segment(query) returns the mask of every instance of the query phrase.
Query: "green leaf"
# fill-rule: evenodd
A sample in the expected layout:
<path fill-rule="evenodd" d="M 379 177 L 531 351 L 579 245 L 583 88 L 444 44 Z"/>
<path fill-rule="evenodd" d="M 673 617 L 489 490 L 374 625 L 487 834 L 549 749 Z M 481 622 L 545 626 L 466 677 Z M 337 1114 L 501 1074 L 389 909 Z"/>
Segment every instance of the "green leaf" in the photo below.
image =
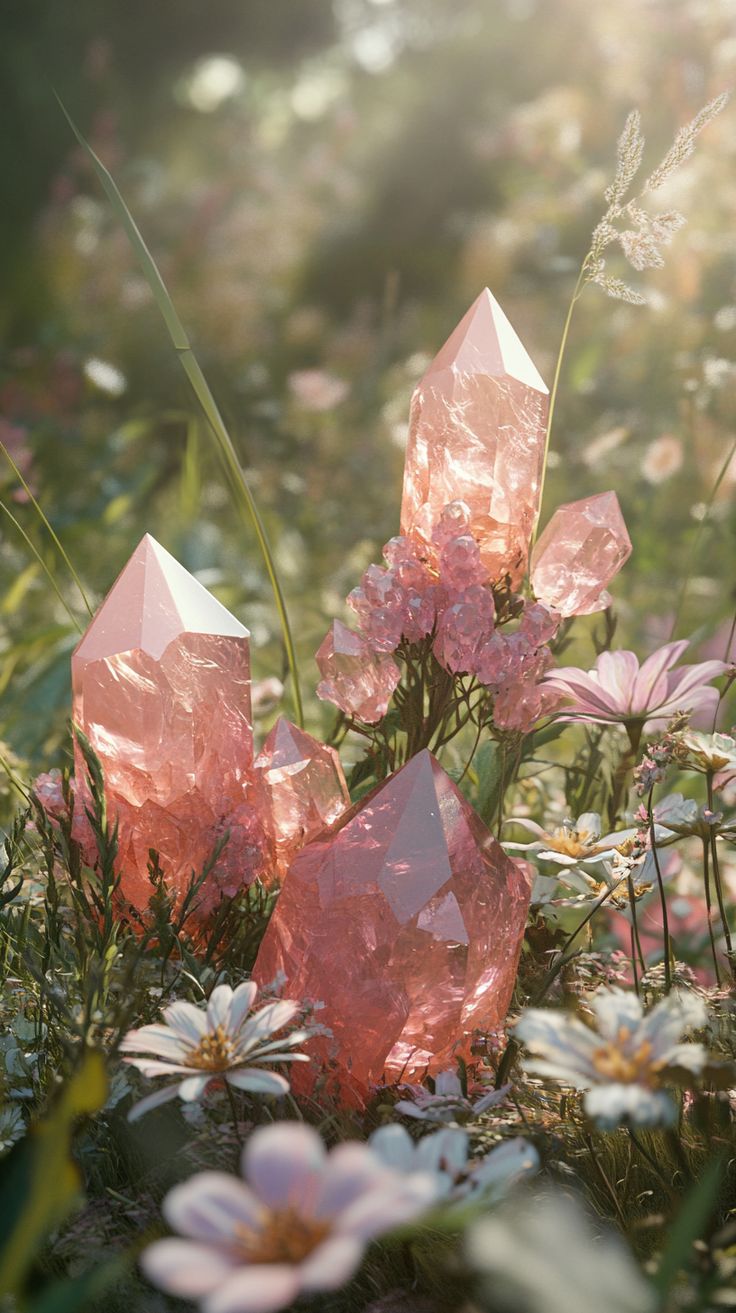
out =
<path fill-rule="evenodd" d="M 39 1248 L 50 1230 L 59 1225 L 80 1194 L 81 1180 L 78 1168 L 70 1155 L 70 1143 L 75 1122 L 80 1117 L 91 1115 L 103 1107 L 107 1097 L 107 1080 L 103 1055 L 90 1049 L 77 1070 L 64 1087 L 52 1113 L 33 1127 L 25 1140 L 20 1142 L 6 1160 L 0 1184 L 0 1293 L 19 1294 Z"/>
<path fill-rule="evenodd" d="M 679 1271 L 688 1265 L 692 1256 L 692 1244 L 701 1236 L 716 1203 L 723 1172 L 723 1163 L 720 1157 L 710 1162 L 686 1198 L 669 1230 L 668 1242 L 661 1258 L 655 1282 L 663 1298 L 670 1289 Z"/>
<path fill-rule="evenodd" d="M 499 793 L 503 783 L 503 773 L 502 754 L 496 741 L 490 740 L 482 745 L 475 757 L 475 770 L 478 780 L 477 797 L 474 806 L 487 825 L 492 825 L 498 814 Z"/>
<path fill-rule="evenodd" d="M 295 709 L 299 724 L 303 726 L 303 712 L 296 655 L 285 602 L 264 523 L 239 461 L 235 448 L 176 309 L 157 266 L 136 223 L 113 178 L 79 130 L 58 96 L 58 103 L 77 140 L 91 160 L 99 181 L 126 234 L 167 328 L 171 341 L 203 412 L 214 440 L 238 510 L 250 520 L 255 531 L 271 585 L 280 622 L 287 659 L 292 678 Z"/>

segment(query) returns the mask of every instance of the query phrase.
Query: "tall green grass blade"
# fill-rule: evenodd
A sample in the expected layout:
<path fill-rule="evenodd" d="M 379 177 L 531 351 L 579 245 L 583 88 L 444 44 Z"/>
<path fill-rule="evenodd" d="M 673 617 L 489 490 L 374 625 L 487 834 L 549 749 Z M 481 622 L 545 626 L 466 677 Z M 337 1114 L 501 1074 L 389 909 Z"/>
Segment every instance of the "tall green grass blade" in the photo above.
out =
<path fill-rule="evenodd" d="M 0 449 L 13 470 L 28 498 L 51 537 L 68 569 L 78 589 L 85 607 L 91 618 L 94 613 L 80 579 L 66 551 L 15 461 L 4 444 L 0 440 Z"/>
<path fill-rule="evenodd" d="M 670 642 L 673 638 L 678 627 L 689 586 L 695 572 L 699 558 L 700 547 L 705 529 L 709 521 L 712 508 L 721 485 L 736 454 L 736 441 L 733 442 L 722 464 L 705 505 L 704 513 L 700 521 L 689 557 L 690 567 L 681 584 L 678 595 L 670 635 Z"/>
<path fill-rule="evenodd" d="M 171 340 L 214 437 L 237 507 L 252 523 L 265 564 L 279 616 L 287 659 L 293 683 L 293 696 L 297 721 L 303 725 L 303 711 L 296 655 L 284 597 L 263 520 L 239 462 L 233 443 L 162 277 L 141 233 L 112 176 L 81 133 L 57 94 L 57 101 L 77 140 L 91 159 L 98 178 L 115 213 L 122 225 L 163 318 Z"/>
<path fill-rule="evenodd" d="M 41 567 L 76 629 L 81 633 L 82 629 L 77 619 L 67 603 L 55 579 L 35 545 L 23 527 L 7 506 L 0 499 L 0 508 L 10 520 L 24 540 Z"/>

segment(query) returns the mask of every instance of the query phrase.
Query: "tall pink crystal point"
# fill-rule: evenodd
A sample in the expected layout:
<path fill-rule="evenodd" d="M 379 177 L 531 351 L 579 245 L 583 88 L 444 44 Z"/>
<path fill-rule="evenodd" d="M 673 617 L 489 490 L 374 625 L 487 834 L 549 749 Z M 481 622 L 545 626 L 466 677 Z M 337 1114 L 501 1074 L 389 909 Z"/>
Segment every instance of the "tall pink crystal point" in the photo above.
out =
<path fill-rule="evenodd" d="M 401 531 L 422 541 L 431 553 L 432 533 L 446 505 L 460 499 L 469 509 L 471 530 L 480 546 L 484 566 L 493 580 L 508 573 L 515 586 L 525 573 L 530 538 L 538 511 L 549 401 L 548 390 L 506 316 L 488 289 L 484 289 L 436 356 L 412 397 L 401 516 Z"/>
<path fill-rule="evenodd" d="M 351 803 L 341 764 L 336 752 L 281 716 L 272 728 L 254 764 L 254 794 L 275 858 L 276 873 L 283 873 L 296 852 L 321 831 L 335 822 Z"/>
<path fill-rule="evenodd" d="M 247 880 L 248 867 L 257 859 L 258 833 L 244 794 L 253 759 L 250 699 L 249 631 L 149 535 L 144 536 L 72 655 L 73 717 L 101 760 L 110 814 L 119 820 L 121 893 L 138 908 L 145 907 L 152 892 L 147 871 L 150 847 L 157 850 L 169 885 L 177 894 L 206 862 L 224 829 L 231 828 L 239 854 L 227 849 L 202 898 L 232 892 Z M 84 798 L 85 765 L 75 743 L 76 777 Z"/>
<path fill-rule="evenodd" d="M 376 723 L 385 715 L 392 695 L 400 679 L 400 668 L 391 656 L 374 653 L 366 639 L 335 620 L 317 652 L 315 658 L 322 679 L 317 688 L 317 694 L 321 699 L 332 701 L 348 715 L 357 717 L 367 723 Z"/>
<path fill-rule="evenodd" d="M 532 554 L 531 573 L 532 589 L 539 600 L 565 617 L 588 614 L 604 608 L 610 600 L 604 590 L 631 554 L 632 546 L 616 494 L 610 491 L 558 507 L 537 542 Z"/>
<path fill-rule="evenodd" d="M 346 1102 L 365 1098 L 372 1082 L 438 1071 L 452 1062 L 455 1052 L 469 1056 L 472 1031 L 497 1027 L 506 1014 L 513 988 L 530 895 L 529 881 L 504 852 L 433 756 L 425 749 L 346 814 L 335 827 L 306 846 L 293 861 L 258 955 L 253 976 L 264 985 L 284 973 L 286 996 L 325 1003 L 318 1017 L 333 1032 L 334 1040 L 314 1041 L 315 1058 L 336 1064 L 337 1081 Z"/>

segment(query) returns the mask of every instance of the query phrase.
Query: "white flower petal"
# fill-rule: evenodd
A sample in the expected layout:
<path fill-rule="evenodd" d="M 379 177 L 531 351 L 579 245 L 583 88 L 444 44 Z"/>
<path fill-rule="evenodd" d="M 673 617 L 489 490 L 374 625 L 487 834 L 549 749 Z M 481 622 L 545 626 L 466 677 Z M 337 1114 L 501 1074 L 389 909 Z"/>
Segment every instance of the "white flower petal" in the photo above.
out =
<path fill-rule="evenodd" d="M 196 1046 L 206 1033 L 206 1014 L 187 1001 L 180 1000 L 172 1003 L 164 1009 L 163 1016 L 168 1026 L 188 1044 Z"/>
<path fill-rule="evenodd" d="M 426 1173 L 416 1173 L 403 1178 L 391 1172 L 387 1180 L 356 1199 L 336 1220 L 336 1230 L 341 1234 L 350 1235 L 367 1240 L 403 1225 L 423 1214 L 440 1196 L 440 1186 L 436 1178 Z"/>
<path fill-rule="evenodd" d="M 233 992 L 230 1009 L 230 1030 L 233 1037 L 237 1036 L 248 1014 L 252 1008 L 258 993 L 258 987 L 255 981 L 248 981 L 239 985 Z"/>
<path fill-rule="evenodd" d="M 147 1053 L 181 1062 L 187 1053 L 191 1051 L 191 1045 L 183 1042 L 181 1038 L 166 1025 L 153 1024 L 129 1031 L 120 1043 L 121 1052 Z"/>
<path fill-rule="evenodd" d="M 282 1096 L 288 1093 L 290 1088 L 289 1082 L 282 1076 L 275 1072 L 252 1067 L 229 1070 L 225 1074 L 225 1078 L 229 1084 L 245 1091 L 253 1093 Z"/>
<path fill-rule="evenodd" d="M 321 1180 L 312 1207 L 315 1216 L 322 1218 L 336 1217 L 339 1230 L 341 1216 L 345 1209 L 391 1177 L 384 1163 L 367 1144 L 351 1142 L 338 1145 L 328 1156 Z"/>
<path fill-rule="evenodd" d="M 445 1127 L 421 1139 L 416 1147 L 414 1170 L 433 1173 L 443 1172 L 455 1177 L 464 1170 L 468 1157 L 468 1136 L 461 1128 Z"/>
<path fill-rule="evenodd" d="M 203 1095 L 211 1081 L 216 1077 L 216 1073 L 206 1072 L 208 1073 L 191 1076 L 181 1082 L 178 1093 L 181 1100 L 185 1101 L 194 1101 L 198 1099 Z"/>
<path fill-rule="evenodd" d="M 212 1293 L 203 1303 L 203 1313 L 274 1313 L 292 1303 L 299 1294 L 300 1284 L 298 1268 L 285 1264 L 256 1264 L 239 1270 Z"/>
<path fill-rule="evenodd" d="M 210 1032 L 215 1031 L 219 1025 L 227 1032 L 229 1031 L 230 1009 L 233 996 L 233 992 L 230 986 L 226 984 L 222 984 L 215 987 L 210 994 L 207 1005 L 207 1027 Z"/>
<path fill-rule="evenodd" d="M 411 1171 L 414 1165 L 416 1145 L 404 1127 L 397 1123 L 393 1123 L 381 1127 L 370 1136 L 369 1143 L 370 1147 L 384 1164 L 401 1172 Z"/>
<path fill-rule="evenodd" d="M 585 1094 L 583 1104 L 586 1115 L 602 1129 L 613 1129 L 623 1124 L 639 1127 L 652 1127 L 660 1125 L 670 1125 L 675 1121 L 677 1113 L 675 1103 L 666 1091 L 654 1090 L 636 1083 L 612 1083 L 594 1087 Z"/>
<path fill-rule="evenodd" d="M 515 1036 L 520 1039 L 533 1054 L 540 1055 L 558 1063 L 570 1063 L 573 1069 L 587 1071 L 593 1053 L 600 1043 L 598 1036 L 576 1018 L 552 1009 L 529 1008 L 523 1013 L 515 1027 Z"/>
<path fill-rule="evenodd" d="M 534 1173 L 539 1167 L 539 1156 L 534 1146 L 521 1137 L 504 1142 L 493 1149 L 471 1170 L 470 1182 L 472 1194 L 481 1194 L 486 1198 L 498 1198 L 521 1179 Z"/>
<path fill-rule="evenodd" d="M 242 1028 L 238 1047 L 240 1052 L 246 1053 L 263 1039 L 268 1037 L 288 1024 L 301 1011 L 300 1006 L 297 1002 L 290 1000 L 279 1000 L 266 1005 L 250 1017 Z"/>
<path fill-rule="evenodd" d="M 454 1070 L 446 1070 L 441 1072 L 436 1076 L 435 1083 L 435 1092 L 436 1096 L 445 1097 L 456 1097 L 463 1098 L 461 1082 L 457 1074 Z"/>
<path fill-rule="evenodd" d="M 174 1187 L 165 1198 L 162 1209 L 164 1217 L 172 1229 L 193 1240 L 223 1244 L 230 1244 L 241 1228 L 257 1230 L 264 1224 L 266 1213 L 250 1188 L 238 1178 L 223 1172 L 208 1171 L 195 1175 L 182 1184 Z"/>
<path fill-rule="evenodd" d="M 622 1028 L 632 1034 L 637 1031 L 643 1016 L 643 1008 L 640 1000 L 634 992 L 615 988 L 596 990 L 590 1002 L 595 1014 L 600 1034 L 606 1039 L 616 1041 Z"/>
<path fill-rule="evenodd" d="M 189 1066 L 176 1064 L 145 1057 L 126 1057 L 122 1060 L 128 1065 L 132 1065 L 146 1077 L 154 1077 L 159 1075 L 174 1076 L 178 1074 L 191 1075 L 197 1070 Z"/>
<path fill-rule="evenodd" d="M 243 1174 L 258 1196 L 269 1207 L 275 1208 L 308 1206 L 314 1200 L 326 1162 L 325 1148 L 319 1135 L 309 1127 L 301 1123 L 283 1122 L 257 1129 L 251 1136 L 244 1150 L 242 1161 Z"/>
<path fill-rule="evenodd" d="M 168 1238 L 150 1244 L 141 1255 L 139 1264 L 149 1281 L 171 1294 L 193 1299 L 206 1295 L 217 1288 L 236 1268 L 235 1261 L 217 1249 L 188 1240 Z"/>
<path fill-rule="evenodd" d="M 172 1100 L 178 1096 L 178 1084 L 155 1091 L 133 1105 L 128 1114 L 128 1121 L 135 1122 L 146 1113 L 152 1109 Z"/>

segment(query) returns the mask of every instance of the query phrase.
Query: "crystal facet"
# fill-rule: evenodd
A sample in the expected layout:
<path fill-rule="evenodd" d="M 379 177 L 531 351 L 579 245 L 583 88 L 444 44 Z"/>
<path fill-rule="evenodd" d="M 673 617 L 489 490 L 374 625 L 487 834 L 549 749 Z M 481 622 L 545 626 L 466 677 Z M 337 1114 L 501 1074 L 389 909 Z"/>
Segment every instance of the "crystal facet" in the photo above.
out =
<path fill-rule="evenodd" d="M 283 874 L 294 854 L 319 832 L 336 821 L 351 804 L 341 764 L 336 752 L 281 716 L 274 725 L 254 763 L 254 797 L 273 851 L 276 874 Z"/>
<path fill-rule="evenodd" d="M 148 534 L 144 536 L 72 655 L 73 717 L 96 751 L 103 769 L 109 814 L 119 821 L 121 893 L 131 904 L 144 909 L 152 893 L 148 872 L 149 848 L 157 850 L 168 886 L 178 895 L 206 862 L 225 828 L 231 831 L 231 839 L 199 897 L 200 904 L 217 901 L 221 892 L 233 893 L 252 876 L 262 845 L 261 831 L 244 794 L 253 759 L 250 700 L 249 632 Z M 77 823 L 84 825 L 85 765 L 76 744 Z"/>
<path fill-rule="evenodd" d="M 564 617 L 588 614 L 605 608 L 610 600 L 604 590 L 631 554 L 632 547 L 616 494 L 609 491 L 558 507 L 537 542 L 532 555 L 531 574 L 532 587 L 537 599 Z"/>
<path fill-rule="evenodd" d="M 367 723 L 377 723 L 385 714 L 391 697 L 400 679 L 400 669 L 391 656 L 375 653 L 365 638 L 335 620 L 317 652 L 315 659 L 322 678 L 316 692 L 320 698 L 332 701 L 348 715 L 355 716 Z"/>
<path fill-rule="evenodd" d="M 461 498 L 470 511 L 470 530 L 479 544 L 484 568 L 493 580 L 508 574 L 516 585 L 525 572 L 529 543 L 538 509 L 549 399 L 547 388 L 494 296 L 485 288 L 438 353 L 416 389 L 412 398 L 401 516 L 401 532 L 420 539 L 431 552 L 432 533 L 446 505 Z"/>
<path fill-rule="evenodd" d="M 318 1014 L 335 1038 L 312 1041 L 316 1060 L 335 1065 L 335 1075 L 343 1100 L 361 1102 L 374 1082 L 439 1071 L 452 1062 L 455 1052 L 469 1057 L 472 1031 L 495 1029 L 506 1014 L 514 982 L 531 890 L 526 874 L 509 859 L 433 756 L 425 749 L 352 809 L 331 829 L 301 850 L 293 861 L 258 955 L 253 975 L 262 985 L 285 976 L 285 995 L 326 1004 Z M 296 1080 L 314 1079 L 299 1072 Z"/>

